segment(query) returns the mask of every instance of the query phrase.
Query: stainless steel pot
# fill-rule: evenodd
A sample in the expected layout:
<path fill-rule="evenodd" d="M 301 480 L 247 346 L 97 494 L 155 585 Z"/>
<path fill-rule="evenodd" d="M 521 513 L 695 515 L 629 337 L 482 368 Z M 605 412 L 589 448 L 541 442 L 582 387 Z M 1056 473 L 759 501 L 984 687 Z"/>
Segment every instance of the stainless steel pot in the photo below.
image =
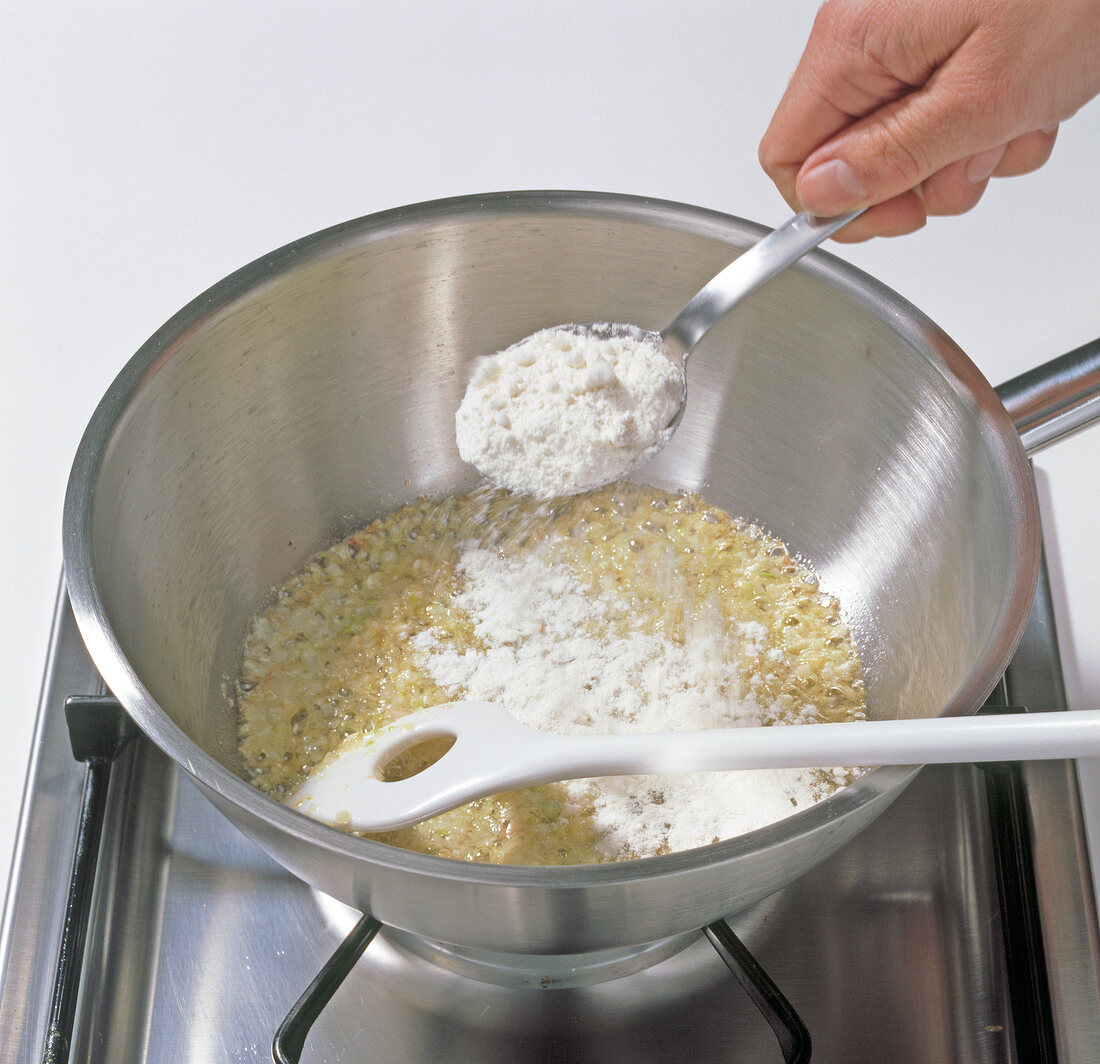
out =
<path fill-rule="evenodd" d="M 470 361 L 544 325 L 601 318 L 657 325 L 763 230 L 750 223 L 685 206 L 607 195 L 520 192 L 429 203 L 348 222 L 276 251 L 217 284 L 171 319 L 127 364 L 95 412 L 77 455 L 66 500 L 64 546 L 69 594 L 92 657 L 139 727 L 196 780 L 221 811 L 297 876 L 400 929 L 465 948 L 549 954 L 614 949 L 685 933 L 768 895 L 821 861 L 884 810 L 917 770 L 879 769 L 822 803 L 763 830 L 694 851 L 632 863 L 560 869 L 488 867 L 413 854 L 339 833 L 273 802 L 239 778 L 235 715 L 224 691 L 246 623 L 274 587 L 315 552 L 366 519 L 417 495 L 448 492 L 474 483 L 453 445 L 453 418 Z M 815 253 L 762 290 L 710 333 L 692 358 L 692 404 L 672 444 L 643 473 L 655 485 L 692 488 L 731 512 L 759 521 L 814 563 L 826 587 L 842 597 L 863 654 L 871 715 L 881 717 L 971 713 L 994 685 L 1020 635 L 1035 587 L 1040 544 L 1034 490 L 1021 438 L 996 393 L 950 339 L 896 294 L 824 253 Z"/>

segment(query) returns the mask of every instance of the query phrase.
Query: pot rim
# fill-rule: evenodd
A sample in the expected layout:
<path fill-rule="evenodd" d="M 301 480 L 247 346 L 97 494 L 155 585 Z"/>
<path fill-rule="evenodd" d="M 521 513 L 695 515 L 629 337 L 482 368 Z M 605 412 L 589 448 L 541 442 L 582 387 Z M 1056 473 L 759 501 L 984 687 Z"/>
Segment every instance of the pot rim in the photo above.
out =
<path fill-rule="evenodd" d="M 426 855 L 346 834 L 279 803 L 233 773 L 188 736 L 156 702 L 124 655 L 98 592 L 90 541 L 93 488 L 116 428 L 133 398 L 156 374 L 180 339 L 263 283 L 301 263 L 354 243 L 367 243 L 448 220 L 495 217 L 538 211 L 631 219 L 740 245 L 747 233 L 755 239 L 768 233 L 767 227 L 728 214 L 670 201 L 616 193 L 532 190 L 461 196 L 422 202 L 356 218 L 310 234 L 262 256 L 221 279 L 178 311 L 137 350 L 116 377 L 95 409 L 76 452 L 66 492 L 62 529 L 65 580 L 73 611 L 91 657 L 108 686 L 143 732 L 168 756 L 211 791 L 256 818 L 312 846 L 407 873 L 464 883 L 572 889 L 641 878 L 671 876 L 774 847 L 793 837 L 825 829 L 832 820 L 886 792 L 903 788 L 921 766 L 878 767 L 824 800 L 762 828 L 703 847 L 661 856 L 591 865 L 537 867 L 482 864 Z M 991 385 L 959 347 L 920 311 L 877 280 L 819 248 L 791 267 L 821 275 L 854 301 L 890 319 L 891 326 L 918 349 L 933 351 L 952 387 L 969 398 L 985 432 L 1006 462 L 1014 510 L 1020 515 L 1020 564 L 1005 590 L 1003 624 L 941 715 L 960 715 L 975 711 L 996 685 L 1022 634 L 1038 578 L 1040 542 L 1034 485 L 1018 433 Z"/>

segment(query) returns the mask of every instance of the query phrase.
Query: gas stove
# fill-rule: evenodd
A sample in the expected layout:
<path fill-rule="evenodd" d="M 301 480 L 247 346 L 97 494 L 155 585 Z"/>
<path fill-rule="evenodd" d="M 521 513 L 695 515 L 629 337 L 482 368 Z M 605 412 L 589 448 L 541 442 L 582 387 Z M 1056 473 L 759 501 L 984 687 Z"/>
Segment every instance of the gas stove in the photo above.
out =
<path fill-rule="evenodd" d="M 786 889 L 694 936 L 625 953 L 557 958 L 475 956 L 379 926 L 292 877 L 221 817 L 182 772 L 140 735 L 124 743 L 102 788 L 103 821 L 84 943 L 67 938 L 62 960 L 81 975 L 63 1031 L 46 1044 L 55 1009 L 59 946 L 65 932 L 74 844 L 86 831 L 80 813 L 86 770 L 74 757 L 65 708 L 70 697 L 103 694 L 103 685 L 83 647 L 61 588 L 2 940 L 0 1027 L 15 1061 L 138 1061 L 471 1062 L 807 1061 L 1093 1063 L 1100 1043 L 1100 937 L 1074 761 L 928 767 L 882 817 L 835 856 Z M 1066 706 L 1045 571 L 1023 642 L 987 708 L 1058 712 Z"/>

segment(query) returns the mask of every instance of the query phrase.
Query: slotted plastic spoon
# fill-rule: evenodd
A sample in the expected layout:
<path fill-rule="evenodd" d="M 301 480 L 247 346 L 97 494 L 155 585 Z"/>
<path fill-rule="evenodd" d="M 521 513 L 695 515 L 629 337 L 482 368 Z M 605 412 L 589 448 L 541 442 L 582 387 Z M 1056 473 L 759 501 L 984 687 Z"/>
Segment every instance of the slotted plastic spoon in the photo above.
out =
<path fill-rule="evenodd" d="M 559 735 L 535 730 L 520 723 L 506 709 L 490 702 L 455 702 L 415 712 L 367 736 L 350 739 L 330 755 L 296 791 L 287 803 L 316 819 L 365 832 L 389 831 L 420 821 L 484 796 L 553 781 L 615 775 L 769 768 L 797 768 L 1078 758 L 1100 755 L 1100 710 L 740 728 L 640 734 Z M 381 771 L 398 755 L 431 739 L 449 737 L 455 741 L 442 757 L 414 776 L 385 782 Z"/>

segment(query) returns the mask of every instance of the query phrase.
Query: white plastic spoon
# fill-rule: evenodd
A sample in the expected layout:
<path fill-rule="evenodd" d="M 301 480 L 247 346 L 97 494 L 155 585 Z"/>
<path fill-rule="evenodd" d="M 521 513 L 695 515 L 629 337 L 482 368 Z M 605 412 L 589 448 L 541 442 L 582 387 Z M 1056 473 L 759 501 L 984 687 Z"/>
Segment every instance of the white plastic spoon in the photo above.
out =
<path fill-rule="evenodd" d="M 641 734 L 559 735 L 530 729 L 497 704 L 470 701 L 451 703 L 416 712 L 367 736 L 348 739 L 293 794 L 287 803 L 316 819 L 364 832 L 388 831 L 407 826 L 485 796 L 553 781 L 616 775 L 766 768 L 795 768 L 1078 758 L 1100 755 L 1100 710 L 741 728 Z M 455 742 L 442 757 L 414 776 L 390 782 L 383 781 L 382 769 L 401 753 L 433 738 L 452 737 Z"/>

